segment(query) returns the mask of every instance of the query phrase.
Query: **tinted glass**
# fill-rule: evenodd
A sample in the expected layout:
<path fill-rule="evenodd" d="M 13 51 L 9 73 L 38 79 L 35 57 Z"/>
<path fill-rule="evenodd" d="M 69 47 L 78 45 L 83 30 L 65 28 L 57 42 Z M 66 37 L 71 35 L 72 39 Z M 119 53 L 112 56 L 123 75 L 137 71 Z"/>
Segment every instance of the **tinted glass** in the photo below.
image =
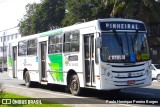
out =
<path fill-rule="evenodd" d="M 149 60 L 150 56 L 149 55 L 149 51 L 147 42 L 147 38 L 145 33 L 102 33 L 102 40 L 101 57 L 102 61 L 113 62 L 130 62 L 130 57 L 134 55 L 135 55 L 135 60 L 139 62 L 141 61 L 148 60 Z"/>
<path fill-rule="evenodd" d="M 160 65 L 153 65 L 158 69 L 160 69 Z"/>

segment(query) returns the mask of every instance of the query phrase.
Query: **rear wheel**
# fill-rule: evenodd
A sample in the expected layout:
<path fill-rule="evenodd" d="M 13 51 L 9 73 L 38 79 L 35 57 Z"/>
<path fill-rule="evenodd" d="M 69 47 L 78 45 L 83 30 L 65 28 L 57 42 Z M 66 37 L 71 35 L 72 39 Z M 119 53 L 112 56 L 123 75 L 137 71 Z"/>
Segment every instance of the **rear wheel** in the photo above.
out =
<path fill-rule="evenodd" d="M 160 82 L 160 74 L 158 74 L 157 77 L 157 81 Z"/>
<path fill-rule="evenodd" d="M 30 78 L 29 71 L 26 71 L 25 76 L 25 85 L 28 87 L 32 87 L 33 83 L 33 82 L 30 81 Z"/>
<path fill-rule="evenodd" d="M 75 95 L 79 95 L 80 93 L 80 85 L 79 80 L 77 75 L 72 75 L 74 76 L 71 76 L 69 87 L 72 94 Z"/>

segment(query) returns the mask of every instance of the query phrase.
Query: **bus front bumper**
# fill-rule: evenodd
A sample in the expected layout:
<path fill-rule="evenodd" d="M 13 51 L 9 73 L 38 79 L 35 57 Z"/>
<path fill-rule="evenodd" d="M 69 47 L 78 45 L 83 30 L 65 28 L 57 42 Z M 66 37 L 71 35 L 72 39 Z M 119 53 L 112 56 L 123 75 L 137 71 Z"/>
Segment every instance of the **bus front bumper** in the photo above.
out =
<path fill-rule="evenodd" d="M 111 79 L 105 78 L 105 75 L 103 75 L 101 79 L 101 86 L 100 90 L 110 90 L 121 89 L 125 88 L 138 87 L 142 87 L 151 85 L 152 81 L 152 79 L 151 75 L 144 75 L 143 77 L 137 78 L 132 78 L 128 79 L 130 78 L 124 79 L 114 79 L 116 78 Z"/>

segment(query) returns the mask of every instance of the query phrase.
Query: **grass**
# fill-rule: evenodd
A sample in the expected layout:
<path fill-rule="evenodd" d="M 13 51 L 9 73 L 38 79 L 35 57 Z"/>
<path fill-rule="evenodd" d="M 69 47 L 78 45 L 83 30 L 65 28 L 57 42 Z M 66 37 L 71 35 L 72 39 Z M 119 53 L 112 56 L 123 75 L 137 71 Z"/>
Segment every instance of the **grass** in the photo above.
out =
<path fill-rule="evenodd" d="M 41 100 L 42 104 L 10 104 L 6 104 L 0 105 L 0 107 L 70 107 L 68 106 L 67 106 L 60 104 L 52 102 Z M 0 98 L 1 98 L 5 99 L 6 98 L 7 99 L 12 98 L 16 99 L 16 102 L 18 100 L 23 101 L 21 100 L 25 101 L 26 99 L 26 103 L 29 101 L 27 100 L 38 100 L 38 101 L 41 99 L 37 99 L 28 97 L 15 94 L 6 92 L 2 92 L 4 93 L 1 93 L 0 97 L 1 96 Z M 0 103 L 1 104 L 2 104 L 2 100 L 1 99 L 0 100 L 1 100 Z"/>

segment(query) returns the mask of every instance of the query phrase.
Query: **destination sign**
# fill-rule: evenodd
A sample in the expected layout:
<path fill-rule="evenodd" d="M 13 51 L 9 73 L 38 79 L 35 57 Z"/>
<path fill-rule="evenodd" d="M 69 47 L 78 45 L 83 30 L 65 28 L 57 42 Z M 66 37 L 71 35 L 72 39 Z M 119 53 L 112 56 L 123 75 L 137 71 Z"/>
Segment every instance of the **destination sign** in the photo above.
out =
<path fill-rule="evenodd" d="M 100 22 L 100 27 L 102 31 L 109 30 L 133 30 L 146 31 L 144 24 L 142 23 L 127 22 Z"/>

